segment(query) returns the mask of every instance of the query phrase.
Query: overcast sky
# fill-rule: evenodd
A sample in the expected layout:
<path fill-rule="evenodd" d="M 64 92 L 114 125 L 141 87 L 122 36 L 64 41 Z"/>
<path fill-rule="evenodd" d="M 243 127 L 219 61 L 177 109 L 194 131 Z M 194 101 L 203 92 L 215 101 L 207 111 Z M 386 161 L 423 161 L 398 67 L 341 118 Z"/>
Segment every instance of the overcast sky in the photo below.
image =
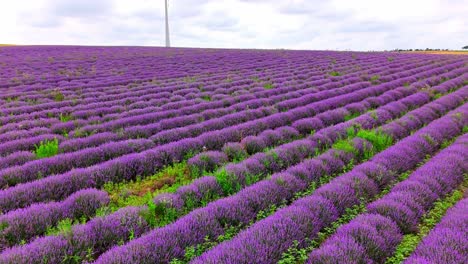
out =
<path fill-rule="evenodd" d="M 289 0 L 279 1 L 257 0 L 169 0 L 171 39 L 172 46 L 195 47 L 246 48 L 279 48 L 300 49 L 379 50 L 401 48 L 443 48 L 458 49 L 468 44 L 468 0 L 448 0 L 444 1 L 430 0 L 337 0 L 328 1 L 308 0 Z M 144 45 L 159 46 L 164 45 L 164 0 L 0 0 L 0 43 L 33 44 L 123 45 Z"/>

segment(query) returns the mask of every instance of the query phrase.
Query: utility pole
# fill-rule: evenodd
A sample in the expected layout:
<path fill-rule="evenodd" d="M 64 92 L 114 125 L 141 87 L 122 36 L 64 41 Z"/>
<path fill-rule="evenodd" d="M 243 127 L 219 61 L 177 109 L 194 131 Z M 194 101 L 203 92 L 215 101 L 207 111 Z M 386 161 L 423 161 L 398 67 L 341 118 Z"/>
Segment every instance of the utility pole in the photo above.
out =
<path fill-rule="evenodd" d="M 165 41 L 166 47 L 170 47 L 170 43 L 169 28 L 168 11 L 168 0 L 165 0 Z"/>

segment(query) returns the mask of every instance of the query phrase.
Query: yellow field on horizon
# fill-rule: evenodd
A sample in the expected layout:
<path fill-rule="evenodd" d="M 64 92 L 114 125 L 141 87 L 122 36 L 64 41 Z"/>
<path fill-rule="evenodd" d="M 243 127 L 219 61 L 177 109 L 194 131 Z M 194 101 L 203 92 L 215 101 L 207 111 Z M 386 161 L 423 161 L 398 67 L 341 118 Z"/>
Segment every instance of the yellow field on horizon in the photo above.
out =
<path fill-rule="evenodd" d="M 407 53 L 414 53 L 431 54 L 437 54 L 454 55 L 468 55 L 468 51 L 407 51 Z"/>

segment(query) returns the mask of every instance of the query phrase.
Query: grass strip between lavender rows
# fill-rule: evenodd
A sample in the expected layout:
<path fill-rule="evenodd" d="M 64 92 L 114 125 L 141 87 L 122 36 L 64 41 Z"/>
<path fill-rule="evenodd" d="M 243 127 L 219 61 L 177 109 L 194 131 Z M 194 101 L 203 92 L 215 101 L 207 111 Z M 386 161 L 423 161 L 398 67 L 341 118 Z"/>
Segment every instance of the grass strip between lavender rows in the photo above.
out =
<path fill-rule="evenodd" d="M 467 253 L 468 239 L 467 229 L 468 214 L 466 213 L 468 208 L 468 199 L 466 191 L 467 185 L 464 185 L 464 197 L 454 205 L 448 209 L 442 219 L 435 226 L 420 242 L 416 248 L 409 257 L 404 260 L 403 264 L 418 263 L 441 263 L 439 264 L 453 263 L 466 264 L 468 255 Z"/>
<path fill-rule="evenodd" d="M 288 250 L 284 252 L 281 258 L 278 262 L 278 264 L 297 264 L 304 263 L 308 258 L 309 253 L 320 246 L 325 240 L 335 233 L 336 230 L 341 226 L 348 223 L 359 215 L 366 212 L 366 203 L 369 203 L 378 199 L 389 193 L 396 184 L 405 180 L 409 177 L 411 173 L 426 163 L 441 151 L 451 145 L 458 138 L 454 138 L 443 142 L 438 152 L 429 155 L 413 169 L 400 174 L 398 178 L 397 178 L 386 187 L 377 195 L 370 200 L 359 204 L 347 209 L 345 213 L 329 226 L 319 232 L 316 239 L 307 241 L 307 247 L 300 247 L 298 241 L 294 241 L 294 244 Z"/>
<path fill-rule="evenodd" d="M 446 212 L 458 202 L 463 199 L 467 192 L 468 186 L 468 175 L 465 174 L 464 181 L 459 188 L 440 200 L 435 202 L 434 207 L 422 218 L 418 227 L 419 232 L 415 233 L 405 234 L 401 242 L 397 247 L 393 256 L 387 259 L 385 263 L 390 264 L 402 263 L 407 257 L 409 257 L 419 244 L 440 221 L 445 216 Z"/>

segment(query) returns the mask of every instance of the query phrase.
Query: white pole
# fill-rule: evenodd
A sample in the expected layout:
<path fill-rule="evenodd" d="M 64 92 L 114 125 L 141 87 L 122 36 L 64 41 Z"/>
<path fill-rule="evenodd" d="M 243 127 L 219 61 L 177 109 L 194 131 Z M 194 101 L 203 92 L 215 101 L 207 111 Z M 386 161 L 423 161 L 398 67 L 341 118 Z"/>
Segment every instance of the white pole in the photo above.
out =
<path fill-rule="evenodd" d="M 166 47 L 170 47 L 170 42 L 169 29 L 168 12 L 168 2 L 169 1 L 165 0 L 165 41 Z"/>

